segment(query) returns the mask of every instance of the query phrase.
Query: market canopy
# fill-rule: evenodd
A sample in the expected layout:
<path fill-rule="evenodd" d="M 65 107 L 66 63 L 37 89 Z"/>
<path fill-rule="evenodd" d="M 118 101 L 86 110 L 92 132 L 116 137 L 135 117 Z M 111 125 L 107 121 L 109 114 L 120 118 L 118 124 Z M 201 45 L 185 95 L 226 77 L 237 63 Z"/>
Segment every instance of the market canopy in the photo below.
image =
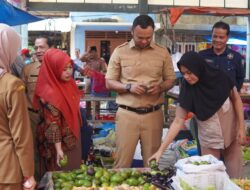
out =
<path fill-rule="evenodd" d="M 186 13 L 188 14 L 192 14 L 196 15 L 196 14 L 200 15 L 202 14 L 206 15 L 223 16 L 248 16 L 250 15 L 250 11 L 249 9 L 231 8 L 233 9 L 223 8 L 218 8 L 212 7 L 214 8 L 208 7 L 175 7 L 173 8 L 169 8 L 161 10 L 163 12 L 164 12 L 168 11 L 169 13 L 170 21 L 172 26 L 174 26 L 182 14 Z"/>
<path fill-rule="evenodd" d="M 0 23 L 3 23 L 12 26 L 18 25 L 25 24 L 32 22 L 37 22 L 35 21 L 43 20 L 43 18 L 38 17 L 31 14 L 23 10 L 17 8 L 9 3 L 5 0 L 0 0 Z"/>

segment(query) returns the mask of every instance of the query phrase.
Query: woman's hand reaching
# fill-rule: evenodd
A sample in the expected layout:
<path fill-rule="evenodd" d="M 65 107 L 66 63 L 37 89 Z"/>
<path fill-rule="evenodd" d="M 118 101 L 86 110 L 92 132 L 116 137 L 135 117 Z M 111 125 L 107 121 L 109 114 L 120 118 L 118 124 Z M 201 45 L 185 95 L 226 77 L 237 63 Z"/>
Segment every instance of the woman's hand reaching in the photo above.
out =
<path fill-rule="evenodd" d="M 159 149 L 158 151 L 151 156 L 148 160 L 148 164 L 149 164 L 151 160 L 156 160 L 157 163 L 159 163 L 162 153 Z"/>
<path fill-rule="evenodd" d="M 56 162 L 57 160 L 57 164 L 60 168 L 60 164 L 59 161 L 64 158 L 64 153 L 61 146 L 61 142 L 57 142 L 59 143 L 55 143 L 55 147 L 57 155 L 57 159 Z"/>
<path fill-rule="evenodd" d="M 64 158 L 64 154 L 62 150 L 58 151 L 57 152 L 57 164 L 60 168 L 61 167 L 59 161 L 63 159 Z"/>

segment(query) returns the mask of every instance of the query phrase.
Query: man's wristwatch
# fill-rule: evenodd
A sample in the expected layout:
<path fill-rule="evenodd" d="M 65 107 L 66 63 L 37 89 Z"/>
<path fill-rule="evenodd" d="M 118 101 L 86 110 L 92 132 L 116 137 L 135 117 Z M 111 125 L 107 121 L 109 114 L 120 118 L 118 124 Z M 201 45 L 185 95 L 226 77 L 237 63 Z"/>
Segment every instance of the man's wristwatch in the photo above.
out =
<path fill-rule="evenodd" d="M 127 92 L 131 92 L 130 91 L 132 84 L 126 84 L 125 88 Z"/>

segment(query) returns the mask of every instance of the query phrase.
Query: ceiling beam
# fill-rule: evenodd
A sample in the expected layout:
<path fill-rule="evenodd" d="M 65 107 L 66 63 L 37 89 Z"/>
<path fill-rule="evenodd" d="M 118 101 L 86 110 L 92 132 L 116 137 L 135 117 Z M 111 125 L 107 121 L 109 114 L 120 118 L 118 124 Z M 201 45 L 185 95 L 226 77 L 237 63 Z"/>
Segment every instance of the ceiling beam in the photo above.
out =
<path fill-rule="evenodd" d="M 148 0 L 139 0 L 139 14 L 142 15 L 148 14 Z"/>
<path fill-rule="evenodd" d="M 41 3 L 29 2 L 28 5 L 27 5 L 30 11 L 60 11 L 79 12 L 125 12 L 138 13 L 138 5 L 132 4 L 105 4 L 85 3 Z"/>
<path fill-rule="evenodd" d="M 158 11 L 165 8 L 168 6 L 154 5 L 148 5 L 147 0 L 140 0 L 140 4 L 113 4 L 82 3 L 51 3 L 31 2 L 27 2 L 27 7 L 29 11 L 57 11 L 78 12 L 112 12 L 129 13 L 133 13 L 144 14 L 160 12 Z"/>

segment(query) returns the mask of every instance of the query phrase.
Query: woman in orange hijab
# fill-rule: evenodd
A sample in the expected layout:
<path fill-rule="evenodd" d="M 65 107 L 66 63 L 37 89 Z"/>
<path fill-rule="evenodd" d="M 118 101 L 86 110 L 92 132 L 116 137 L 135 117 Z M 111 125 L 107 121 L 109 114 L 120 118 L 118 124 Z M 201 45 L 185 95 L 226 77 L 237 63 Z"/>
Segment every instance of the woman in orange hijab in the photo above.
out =
<path fill-rule="evenodd" d="M 80 93 L 72 77 L 73 63 L 69 56 L 61 50 L 55 49 L 50 49 L 44 54 L 43 63 L 41 66 L 37 82 L 33 101 L 34 107 L 39 110 L 42 120 L 38 126 L 37 129 L 38 150 L 40 155 L 40 164 L 41 174 L 47 171 L 51 171 L 60 170 L 60 165 L 59 161 L 67 155 L 68 161 L 68 166 L 61 168 L 64 170 L 71 170 L 79 167 L 81 160 L 80 129 L 81 120 L 79 111 Z"/>

